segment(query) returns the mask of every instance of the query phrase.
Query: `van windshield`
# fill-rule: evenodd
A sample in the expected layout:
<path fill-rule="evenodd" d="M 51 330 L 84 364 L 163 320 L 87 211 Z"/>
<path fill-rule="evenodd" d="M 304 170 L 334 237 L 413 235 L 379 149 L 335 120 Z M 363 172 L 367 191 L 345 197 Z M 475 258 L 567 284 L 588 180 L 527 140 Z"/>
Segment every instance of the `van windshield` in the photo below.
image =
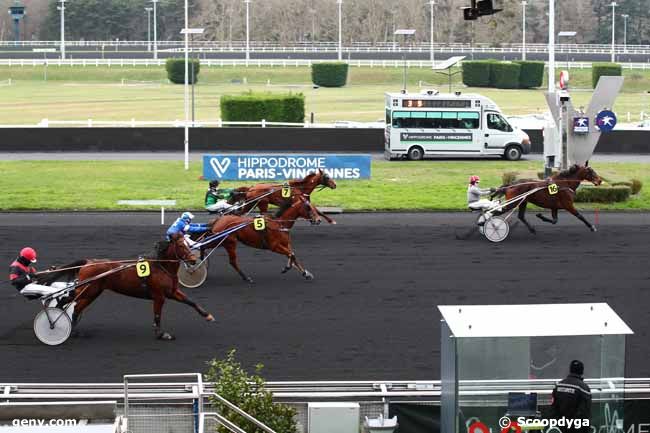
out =
<path fill-rule="evenodd" d="M 500 114 L 494 113 L 487 113 L 487 123 L 488 129 L 498 130 L 505 132 L 512 132 L 513 130 L 509 124 Z"/>

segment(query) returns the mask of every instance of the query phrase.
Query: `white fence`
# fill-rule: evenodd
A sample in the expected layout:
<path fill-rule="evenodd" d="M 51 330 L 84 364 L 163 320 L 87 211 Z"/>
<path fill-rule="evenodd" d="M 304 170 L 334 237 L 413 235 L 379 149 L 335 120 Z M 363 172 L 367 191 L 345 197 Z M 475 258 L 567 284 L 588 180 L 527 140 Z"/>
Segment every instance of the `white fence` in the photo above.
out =
<path fill-rule="evenodd" d="M 55 120 L 43 119 L 37 124 L 24 124 L 4 125 L 0 124 L 0 128 L 38 128 L 61 127 L 82 127 L 86 128 L 101 127 L 169 127 L 178 128 L 186 126 L 184 120 L 158 121 L 136 121 L 135 119 L 124 121 L 116 120 L 104 121 L 91 119 L 83 120 Z M 307 122 L 303 123 L 273 122 L 264 120 L 260 121 L 224 121 L 220 119 L 215 121 L 190 121 L 187 123 L 188 127 L 227 127 L 231 126 L 244 127 L 284 127 L 307 128 L 384 128 L 384 124 L 380 122 L 365 122 L 339 121 L 328 123 L 315 123 Z"/>
<path fill-rule="evenodd" d="M 27 67 L 33 67 L 46 65 L 59 67 L 70 66 L 95 67 L 103 66 L 112 67 L 124 67 L 153 66 L 160 67 L 165 65 L 165 59 L 137 59 L 132 59 L 6 59 L 0 59 L 0 66 Z M 327 62 L 331 60 L 294 59 L 201 59 L 201 67 L 309 67 L 315 63 Z M 424 60 L 361 60 L 353 59 L 345 61 L 353 67 L 390 68 L 432 68 L 432 62 Z M 588 69 L 592 68 L 592 62 L 568 62 L 557 59 L 556 64 L 562 67 L 567 65 L 569 69 Z M 636 70 L 650 70 L 650 62 L 644 63 L 621 63 L 623 69 Z"/>

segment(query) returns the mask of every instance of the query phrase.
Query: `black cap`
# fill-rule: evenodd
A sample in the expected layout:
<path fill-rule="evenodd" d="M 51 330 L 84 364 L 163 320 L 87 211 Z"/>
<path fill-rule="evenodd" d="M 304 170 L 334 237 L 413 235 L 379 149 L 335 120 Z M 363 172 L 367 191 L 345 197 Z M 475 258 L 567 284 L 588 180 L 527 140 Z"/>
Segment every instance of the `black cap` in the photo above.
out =
<path fill-rule="evenodd" d="M 220 183 L 219 180 L 214 180 L 210 182 L 209 185 L 210 188 L 214 188 L 218 187 Z"/>
<path fill-rule="evenodd" d="M 570 373 L 582 376 L 584 372 L 584 365 L 581 361 L 577 360 L 573 360 L 570 364 Z"/>

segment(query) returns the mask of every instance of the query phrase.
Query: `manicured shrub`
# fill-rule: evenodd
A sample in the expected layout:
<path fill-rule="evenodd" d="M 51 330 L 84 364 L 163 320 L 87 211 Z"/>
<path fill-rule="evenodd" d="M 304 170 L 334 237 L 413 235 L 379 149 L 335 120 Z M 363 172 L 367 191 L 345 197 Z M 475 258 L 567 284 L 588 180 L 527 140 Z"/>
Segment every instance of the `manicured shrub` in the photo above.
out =
<path fill-rule="evenodd" d="M 491 64 L 491 71 L 490 75 L 491 81 L 491 86 L 502 89 L 515 89 L 519 87 L 519 80 L 521 67 L 518 63 L 499 62 Z"/>
<path fill-rule="evenodd" d="M 593 63 L 592 68 L 592 85 L 595 89 L 601 76 L 622 76 L 622 68 L 620 64 L 612 63 Z"/>
<path fill-rule="evenodd" d="M 637 179 L 633 179 L 629 181 L 616 182 L 612 183 L 612 186 L 626 186 L 630 188 L 633 195 L 637 194 L 641 191 L 642 187 L 642 182 Z"/>
<path fill-rule="evenodd" d="M 184 84 L 185 80 L 185 60 L 180 58 L 167 58 L 165 66 L 169 81 L 175 84 Z M 197 83 L 200 70 L 200 61 L 197 59 L 190 59 L 188 66 L 188 84 Z M 192 64 L 194 64 L 194 76 L 192 76 Z"/>
<path fill-rule="evenodd" d="M 346 85 L 348 73 L 348 64 L 343 62 L 327 62 L 323 63 L 312 63 L 312 80 L 315 85 L 326 87 L 342 87 Z"/>
<path fill-rule="evenodd" d="M 519 86 L 521 88 L 531 88 L 542 87 L 543 82 L 545 66 L 544 62 L 538 61 L 517 61 L 516 63 L 520 65 Z"/>
<path fill-rule="evenodd" d="M 631 192 L 631 188 L 627 186 L 604 186 L 602 185 L 597 187 L 589 185 L 583 185 L 578 188 L 576 196 L 576 202 L 589 202 L 610 203 L 626 201 L 630 196 Z"/>
<path fill-rule="evenodd" d="M 481 60 L 479 61 L 463 61 L 462 66 L 462 77 L 464 85 L 471 87 L 490 87 L 491 64 L 496 63 L 492 60 Z"/>
<path fill-rule="evenodd" d="M 250 92 L 242 95 L 226 95 L 222 96 L 220 101 L 221 117 L 223 121 L 260 121 L 264 119 L 270 122 L 279 122 L 300 123 L 304 122 L 305 112 L 304 94 L 291 94 L 254 93 Z"/>
<path fill-rule="evenodd" d="M 517 180 L 518 172 L 504 172 L 502 175 L 502 185 L 509 185 L 513 183 L 513 182 Z"/>

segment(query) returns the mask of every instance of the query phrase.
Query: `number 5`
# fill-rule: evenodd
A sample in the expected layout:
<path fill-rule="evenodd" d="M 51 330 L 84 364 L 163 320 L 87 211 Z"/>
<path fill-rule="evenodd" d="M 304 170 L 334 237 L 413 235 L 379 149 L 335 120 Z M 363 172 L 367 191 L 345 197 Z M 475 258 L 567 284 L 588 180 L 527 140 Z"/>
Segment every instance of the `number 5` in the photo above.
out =
<path fill-rule="evenodd" d="M 265 229 L 265 221 L 263 217 L 259 217 L 254 219 L 254 229 L 257 231 L 261 231 Z"/>

